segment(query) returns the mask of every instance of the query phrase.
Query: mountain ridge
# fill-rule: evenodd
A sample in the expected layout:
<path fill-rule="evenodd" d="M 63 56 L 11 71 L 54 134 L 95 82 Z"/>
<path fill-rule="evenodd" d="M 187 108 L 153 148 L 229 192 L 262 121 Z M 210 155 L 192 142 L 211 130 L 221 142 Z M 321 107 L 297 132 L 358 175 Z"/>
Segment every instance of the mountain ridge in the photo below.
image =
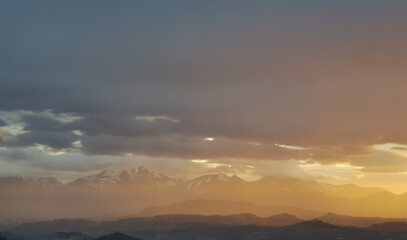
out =
<path fill-rule="evenodd" d="M 267 217 L 284 213 L 296 216 L 303 219 L 310 219 L 316 218 L 324 214 L 324 212 L 307 210 L 295 207 L 287 206 L 263 206 L 248 202 L 225 200 L 203 199 L 193 199 L 195 200 L 190 200 L 163 206 L 149 207 L 142 210 L 137 216 L 143 217 L 173 214 L 178 214 L 201 215 L 205 216 L 212 215 L 232 215 L 241 214 L 244 212 L 250 213 L 262 217 Z"/>
<path fill-rule="evenodd" d="M 384 193 L 392 195 L 404 195 L 402 194 L 395 194 L 381 188 L 375 187 L 363 187 L 353 184 L 334 185 L 325 183 L 321 183 L 314 180 L 306 180 L 298 178 L 284 177 L 267 176 L 255 181 L 247 181 L 241 178 L 237 175 L 228 176 L 227 174 L 223 173 L 203 175 L 187 180 L 183 180 L 176 178 L 172 178 L 162 173 L 150 170 L 144 167 L 140 166 L 138 167 L 119 171 L 110 169 L 105 169 L 95 174 L 90 175 L 78 178 L 68 182 L 64 183 L 55 178 L 47 177 L 11 176 L 0 176 L 0 183 L 6 179 L 22 180 L 28 182 L 40 185 L 43 187 L 53 186 L 51 187 L 58 187 L 83 184 L 93 187 L 99 187 L 108 186 L 136 181 L 144 181 L 148 180 L 155 181 L 156 185 L 173 187 L 178 184 L 184 184 L 190 190 L 197 190 L 200 185 L 204 185 L 211 182 L 220 183 L 253 184 L 258 184 L 273 183 L 277 185 L 283 182 L 286 184 L 295 185 L 295 184 L 304 186 L 308 185 L 310 186 L 314 185 L 328 190 L 334 193 L 346 188 L 353 188 L 355 192 L 362 190 L 369 190 L 371 194 L 378 193 Z"/>
<path fill-rule="evenodd" d="M 233 200 L 237 199 L 242 202 L 249 202 L 262 206 L 279 206 L 294 207 L 315 212 L 337 212 L 338 214 L 371 217 L 377 216 L 388 217 L 407 217 L 407 207 L 404 203 L 407 199 L 407 195 L 397 195 L 380 188 L 365 188 L 354 185 L 332 185 L 312 180 L 268 176 L 256 181 L 246 181 L 235 175 L 217 174 L 204 175 L 188 180 L 183 180 L 169 177 L 163 173 L 152 171 L 142 167 L 118 171 L 106 169 L 100 172 L 73 180 L 64 184 L 55 179 L 49 178 L 36 179 L 27 177 L 6 177 L 0 178 L 0 203 L 4 206 L 0 211 L 0 216 L 8 216 L 8 218 L 34 218 L 38 219 L 113 216 L 125 216 L 134 215 L 148 207 L 162 206 L 195 199 Z M 217 207 L 221 213 L 223 206 Z"/>
<path fill-rule="evenodd" d="M 407 223 L 389 222 L 374 225 L 365 228 L 334 225 L 318 219 L 303 221 L 286 214 L 276 215 L 269 218 L 259 218 L 251 214 L 240 214 L 225 216 L 175 215 L 168 215 L 146 218 L 131 218 L 114 221 L 99 222 L 84 226 L 80 221 L 76 224 L 71 221 L 50 221 L 47 226 L 45 222 L 25 224 L 25 229 L 20 227 L 10 229 L 10 233 L 0 232 L 0 236 L 11 236 L 10 240 L 126 240 L 142 239 L 146 240 L 165 239 L 169 240 L 182 239 L 206 239 L 223 240 L 250 239 L 255 240 L 268 239 L 291 240 L 316 239 L 323 240 L 339 239 L 360 240 L 364 239 L 377 240 L 389 239 L 398 240 L 407 239 Z M 267 221 L 272 218 L 281 223 L 281 217 L 296 220 L 282 224 L 262 222 L 257 221 Z M 14 239 L 15 233 L 19 233 L 20 238 Z M 65 231 L 58 231 L 65 228 Z"/>

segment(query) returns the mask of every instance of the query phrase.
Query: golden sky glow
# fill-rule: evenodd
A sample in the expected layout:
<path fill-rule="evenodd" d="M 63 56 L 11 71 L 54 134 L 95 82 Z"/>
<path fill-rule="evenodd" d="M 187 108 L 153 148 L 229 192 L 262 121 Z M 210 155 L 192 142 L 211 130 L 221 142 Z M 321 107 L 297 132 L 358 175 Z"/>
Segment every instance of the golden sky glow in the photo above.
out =
<path fill-rule="evenodd" d="M 379 1 L 372 3 L 365 1 L 264 1 L 162 2 L 158 4 L 137 1 L 114 5 L 113 1 L 102 3 L 54 2 L 48 6 L 28 1 L 24 4 L 7 0 L 0 8 L 0 149 L 0 175 L 39 176 L 56 177 L 65 182 L 108 169 L 127 169 L 140 165 L 184 180 L 204 175 L 224 173 L 228 176 L 237 175 L 246 180 L 255 181 L 269 176 L 309 180 L 338 185 L 351 183 L 366 187 L 381 187 L 398 194 L 407 192 L 407 133 L 404 129 L 407 119 L 404 105 L 407 101 L 407 36 L 405 2 Z"/>

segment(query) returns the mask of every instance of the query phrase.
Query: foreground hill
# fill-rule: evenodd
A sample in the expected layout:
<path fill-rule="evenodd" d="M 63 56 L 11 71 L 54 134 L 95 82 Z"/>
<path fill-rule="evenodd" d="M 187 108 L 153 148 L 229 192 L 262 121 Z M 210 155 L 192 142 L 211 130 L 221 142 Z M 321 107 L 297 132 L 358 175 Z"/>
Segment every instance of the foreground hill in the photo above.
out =
<path fill-rule="evenodd" d="M 407 232 L 407 222 L 383 222 L 385 223 L 381 223 L 373 224 L 373 225 L 369 227 L 369 229 L 376 230 L 384 232 L 388 232 L 401 233 Z"/>
<path fill-rule="evenodd" d="M 289 226 L 271 227 L 252 225 L 241 225 L 237 226 L 220 224 L 202 224 L 179 225 L 175 228 L 155 230 L 140 230 L 136 229 L 125 231 L 125 234 L 117 232 L 110 234 L 93 233 L 93 238 L 99 240 L 134 240 L 138 239 L 149 240 L 155 240 L 159 239 L 172 240 L 186 239 L 199 240 L 262 240 L 266 239 L 271 240 L 308 240 L 306 239 L 318 240 L 386 240 L 390 239 L 395 240 L 405 240 L 407 237 L 407 232 L 396 232 L 380 231 L 373 229 L 365 228 L 345 227 L 335 226 L 316 219 L 311 221 L 301 222 Z M 75 233 L 65 233 L 65 236 L 72 236 L 72 238 L 62 238 L 65 240 L 78 240 L 75 235 L 87 237 L 86 235 Z M 58 236 L 58 233 L 49 235 L 51 236 Z M 31 240 L 30 235 L 24 239 Z M 46 239 L 59 239 L 57 238 L 43 238 Z M 102 237 L 96 238 L 101 235 Z"/>
<path fill-rule="evenodd" d="M 81 233 L 75 232 L 57 232 L 57 233 L 46 235 L 37 236 L 33 237 L 29 237 L 28 240 L 93 240 L 94 238 Z"/>
<path fill-rule="evenodd" d="M 6 231 L 1 231 L 0 233 L 0 237 L 1 236 L 7 239 L 8 240 L 23 240 L 25 239 L 17 235 L 10 233 Z"/>
<path fill-rule="evenodd" d="M 407 224 L 407 218 L 391 218 L 369 217 L 357 217 L 353 216 L 341 215 L 333 213 L 329 213 L 317 218 L 323 221 L 334 225 L 341 226 L 351 226 L 364 227 L 368 227 L 374 224 L 389 222 L 403 222 Z"/>
<path fill-rule="evenodd" d="M 97 238 L 97 240 L 140 240 L 142 239 L 131 237 L 131 236 L 116 232 L 111 234 L 110 234 L 102 236 L 102 237 Z"/>

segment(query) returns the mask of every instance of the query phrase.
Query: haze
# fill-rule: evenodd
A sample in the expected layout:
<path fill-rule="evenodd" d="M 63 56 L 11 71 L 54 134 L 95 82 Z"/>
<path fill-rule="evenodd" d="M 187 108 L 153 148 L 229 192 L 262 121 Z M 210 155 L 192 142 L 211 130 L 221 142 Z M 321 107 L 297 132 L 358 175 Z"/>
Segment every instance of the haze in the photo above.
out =
<path fill-rule="evenodd" d="M 53 177 L 65 184 L 61 189 L 34 193 L 39 198 L 70 202 L 65 210 L 55 209 L 47 215 L 41 215 L 49 205 L 25 205 L 34 187 L 4 185 L 10 195 L 2 202 L 16 208 L 13 216 L 34 218 L 51 217 L 92 217 L 106 215 L 138 214 L 143 208 L 201 198 L 245 201 L 261 205 L 288 205 L 306 210 L 368 216 L 407 217 L 407 210 L 403 208 L 407 177 L 407 113 L 403 105 L 407 102 L 407 28 L 407 1 L 314 1 L 19 1 L 1 1 L 0 7 L 0 176 L 38 177 Z M 99 196 L 99 187 L 93 197 L 93 190 L 66 189 L 74 180 L 96 175 L 104 170 L 128 171 L 139 166 L 161 173 L 172 180 L 186 183 L 198 177 L 214 174 L 237 175 L 242 182 L 227 185 L 192 193 L 181 187 L 170 190 L 165 200 L 153 190 L 146 190 L 140 205 L 131 205 L 141 192 L 127 194 L 129 185 L 109 188 L 109 198 Z M 291 181 L 303 184 L 295 201 L 283 192 L 283 187 L 294 189 Z M 252 185 L 271 176 L 278 191 Z M 123 203 L 112 211 L 104 212 L 106 204 Z M 83 193 L 83 201 L 72 202 L 77 190 Z M 322 189 L 349 186 L 335 194 Z M 94 202 L 94 209 L 84 212 L 84 205 Z M 313 202 L 324 196 L 326 205 Z M 129 197 L 124 204 L 118 197 Z"/>

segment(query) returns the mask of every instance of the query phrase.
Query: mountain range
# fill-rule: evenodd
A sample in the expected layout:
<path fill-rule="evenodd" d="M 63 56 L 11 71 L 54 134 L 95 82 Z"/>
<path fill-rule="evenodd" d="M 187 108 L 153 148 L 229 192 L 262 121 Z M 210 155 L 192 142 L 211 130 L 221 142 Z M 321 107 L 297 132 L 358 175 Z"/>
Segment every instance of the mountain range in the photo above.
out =
<path fill-rule="evenodd" d="M 229 187 L 234 185 L 240 187 L 246 186 L 255 187 L 261 187 L 266 186 L 271 188 L 276 192 L 282 192 L 293 193 L 312 190 L 332 196 L 342 196 L 354 198 L 365 197 L 377 193 L 389 192 L 380 188 L 371 187 L 363 188 L 352 184 L 340 185 L 335 185 L 320 183 L 313 180 L 306 180 L 291 178 L 275 177 L 269 176 L 257 181 L 252 182 L 248 182 L 235 175 L 231 176 L 224 174 L 215 174 L 202 176 L 186 181 L 179 179 L 169 177 L 162 173 L 151 171 L 143 167 L 137 168 L 120 171 L 106 169 L 96 174 L 82 177 L 64 184 L 55 178 L 49 178 L 43 177 L 39 178 L 7 176 L 0 177 L 0 187 L 5 187 L 4 185 L 16 186 L 25 184 L 33 186 L 38 186 L 42 188 L 58 188 L 79 186 L 83 186 L 103 189 L 106 188 L 118 187 L 130 184 L 141 185 L 145 187 L 176 188 L 174 187 L 183 188 L 188 191 L 203 193 L 215 191 L 215 187 L 220 188 L 226 185 Z"/>
<path fill-rule="evenodd" d="M 194 207 L 204 209 L 195 214 L 235 214 L 249 212 L 263 217 L 280 213 L 291 213 L 301 218 L 308 219 L 330 212 L 334 212 L 338 214 L 354 216 L 375 217 L 379 216 L 396 218 L 407 217 L 407 194 L 396 195 L 380 188 L 370 187 L 361 187 L 352 184 L 340 185 L 333 185 L 311 180 L 269 176 L 256 181 L 248 182 L 235 175 L 215 174 L 202 176 L 189 180 L 185 180 L 169 177 L 165 174 L 138 167 L 138 168 L 119 171 L 106 169 L 96 174 L 79 178 L 63 184 L 55 178 L 9 177 L 0 177 L 0 213 L 0 227 L 2 219 L 29 218 L 33 219 L 72 218 L 97 218 L 111 219 L 137 215 L 140 211 L 142 215 L 155 215 L 153 207 L 160 206 L 173 205 L 171 210 L 163 214 L 178 214 L 191 213 L 176 207 L 176 203 L 200 199 L 205 199 L 247 202 L 244 207 L 238 206 L 232 209 L 233 204 L 221 206 L 203 205 Z M 261 211 L 249 204 L 269 207 Z"/>

